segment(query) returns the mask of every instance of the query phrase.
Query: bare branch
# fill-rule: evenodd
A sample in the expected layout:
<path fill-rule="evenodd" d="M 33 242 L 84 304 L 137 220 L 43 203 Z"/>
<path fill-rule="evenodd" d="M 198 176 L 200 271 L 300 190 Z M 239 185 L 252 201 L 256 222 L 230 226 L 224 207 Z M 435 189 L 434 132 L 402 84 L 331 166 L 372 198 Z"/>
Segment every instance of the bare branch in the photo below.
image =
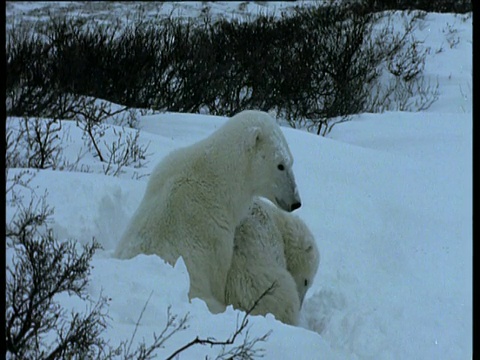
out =
<path fill-rule="evenodd" d="M 139 317 L 135 325 L 135 328 L 131 338 L 127 349 L 127 353 L 131 352 L 130 351 L 130 349 L 139 325 L 147 306 L 153 294 L 153 290 L 152 290 L 140 313 Z"/>
<path fill-rule="evenodd" d="M 234 344 L 237 338 L 243 331 L 247 327 L 248 323 L 248 317 L 252 312 L 258 304 L 266 295 L 271 293 L 277 286 L 276 282 L 275 282 L 265 290 L 246 312 L 239 326 L 238 323 L 234 332 L 228 339 L 220 341 L 210 338 L 205 339 L 197 336 L 197 337 L 177 350 L 165 359 L 167 360 L 171 360 L 184 351 L 191 347 L 195 345 L 225 346 Z M 268 333 L 257 339 L 252 342 L 246 342 L 251 346 L 255 345 L 258 341 L 264 341 L 268 338 L 269 334 Z M 247 333 L 248 336 L 248 330 Z"/>

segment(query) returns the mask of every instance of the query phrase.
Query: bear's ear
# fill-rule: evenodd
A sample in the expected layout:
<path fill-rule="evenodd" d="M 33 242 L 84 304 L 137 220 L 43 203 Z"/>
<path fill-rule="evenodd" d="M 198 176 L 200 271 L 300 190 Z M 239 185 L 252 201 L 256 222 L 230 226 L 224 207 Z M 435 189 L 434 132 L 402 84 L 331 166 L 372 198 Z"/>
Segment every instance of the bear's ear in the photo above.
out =
<path fill-rule="evenodd" d="M 245 146 L 247 150 L 249 150 L 255 148 L 262 139 L 263 133 L 262 134 L 262 129 L 259 127 L 249 127 L 246 133 Z"/>

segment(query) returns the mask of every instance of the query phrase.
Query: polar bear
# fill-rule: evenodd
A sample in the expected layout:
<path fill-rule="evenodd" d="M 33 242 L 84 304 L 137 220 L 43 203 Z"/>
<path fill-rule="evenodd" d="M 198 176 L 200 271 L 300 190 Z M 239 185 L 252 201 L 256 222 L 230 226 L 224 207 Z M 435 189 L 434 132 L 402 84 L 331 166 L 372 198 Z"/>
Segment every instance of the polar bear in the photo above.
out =
<path fill-rule="evenodd" d="M 306 293 L 311 286 L 318 269 L 320 261 L 320 253 L 317 246 L 315 238 L 305 223 L 298 217 L 274 207 L 273 210 L 277 226 L 281 232 L 285 247 L 285 254 L 287 269 L 294 279 L 300 299 L 301 305 L 305 297 Z"/>
<path fill-rule="evenodd" d="M 203 299 L 213 313 L 225 311 L 224 296 L 225 281 L 232 257 L 235 228 L 247 213 L 255 195 L 264 196 L 286 211 L 292 211 L 300 207 L 301 203 L 292 169 L 293 158 L 285 137 L 274 119 L 265 112 L 247 110 L 233 116 L 210 136 L 190 146 L 173 151 L 158 164 L 150 176 L 144 196 L 132 218 L 114 254 L 117 258 L 130 258 L 138 254 L 156 254 L 172 265 L 182 255 L 190 277 L 189 299 L 196 297 Z"/>
<path fill-rule="evenodd" d="M 287 324 L 296 325 L 299 319 L 299 312 L 305 295 L 313 280 L 319 265 L 320 255 L 313 236 L 303 221 L 299 218 L 280 209 L 264 200 L 257 198 L 252 205 L 250 213 L 238 226 L 235 235 L 232 263 L 228 273 L 225 291 L 225 300 L 226 304 L 245 311 L 249 310 L 264 292 L 274 283 L 274 288 L 269 292 L 256 304 L 251 313 L 259 315 L 265 315 L 270 312 L 279 320 Z"/>

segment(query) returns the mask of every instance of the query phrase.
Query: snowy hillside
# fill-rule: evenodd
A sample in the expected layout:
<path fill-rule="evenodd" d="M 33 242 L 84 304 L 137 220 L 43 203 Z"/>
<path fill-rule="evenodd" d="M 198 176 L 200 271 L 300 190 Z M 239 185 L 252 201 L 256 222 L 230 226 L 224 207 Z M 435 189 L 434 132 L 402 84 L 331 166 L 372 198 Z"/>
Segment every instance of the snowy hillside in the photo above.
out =
<path fill-rule="evenodd" d="M 472 355 L 472 18 L 466 15 L 428 14 L 417 34 L 431 50 L 426 60 L 426 74 L 439 82 L 439 100 L 424 112 L 388 112 L 380 114 L 360 114 L 349 121 L 335 125 L 326 138 L 298 130 L 282 127 L 295 159 L 294 170 L 303 204 L 296 212 L 308 225 L 316 238 L 321 255 L 319 271 L 302 307 L 302 323 L 300 327 L 287 326 L 275 320 L 273 316 L 252 316 L 249 321 L 249 338 L 259 337 L 271 331 L 267 341 L 258 344 L 267 359 L 469 359 Z M 229 307 L 225 313 L 212 315 L 201 300 L 188 301 L 189 274 L 181 260 L 173 268 L 155 256 L 138 256 L 130 260 L 112 259 L 114 248 L 143 195 L 151 169 L 171 150 L 194 143 L 216 130 L 227 119 L 207 115 L 169 113 L 140 116 L 140 143 L 148 147 L 149 159 L 144 167 L 128 167 L 117 177 L 104 175 L 99 159 L 87 154 L 80 162 L 91 172 L 37 170 L 29 186 L 39 195 L 47 191 L 48 203 L 55 209 L 52 226 L 60 240 L 73 239 L 86 243 L 95 237 L 104 247 L 93 258 L 89 293 L 93 301 L 105 294 L 109 299 L 109 324 L 103 335 L 115 345 L 134 336 L 133 346 L 143 340 L 147 343 L 166 325 L 168 307 L 180 317 L 189 314 L 188 328 L 173 335 L 157 353 L 160 360 L 198 336 L 227 340 L 244 314 Z M 74 122 L 65 121 L 62 125 L 64 157 L 75 159 L 84 144 L 81 131 Z M 196 345 L 180 355 L 180 359 L 197 359 L 218 355 L 220 348 Z M 84 309 L 85 305 L 74 297 L 66 296 L 59 300 L 68 308 Z M 134 130 L 110 125 L 104 138 L 107 143 L 115 140 L 114 130 L 134 134 Z M 12 179 L 22 169 L 9 169 L 8 178 Z M 7 206 L 7 221 L 17 210 Z M 6 12 L 22 9 L 12 3 Z M 30 191 L 23 189 L 26 203 Z"/>

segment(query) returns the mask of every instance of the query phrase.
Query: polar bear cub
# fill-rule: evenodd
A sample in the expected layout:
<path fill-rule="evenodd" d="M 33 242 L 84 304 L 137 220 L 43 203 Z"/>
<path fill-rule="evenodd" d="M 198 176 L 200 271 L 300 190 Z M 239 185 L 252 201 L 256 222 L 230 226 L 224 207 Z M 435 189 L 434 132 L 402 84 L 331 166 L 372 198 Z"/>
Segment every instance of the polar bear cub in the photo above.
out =
<path fill-rule="evenodd" d="M 306 293 L 311 286 L 318 269 L 320 260 L 320 254 L 313 235 L 305 223 L 298 217 L 281 210 L 275 207 L 273 210 L 276 217 L 276 223 L 282 235 L 285 246 L 285 256 L 287 265 L 287 269 L 294 279 L 300 299 L 300 303 L 303 304 Z"/>
<path fill-rule="evenodd" d="M 280 209 L 264 200 L 257 198 L 252 205 L 250 213 L 237 228 L 234 241 L 234 250 L 231 267 L 227 276 L 227 282 L 225 292 L 225 302 L 234 306 L 232 307 L 248 311 L 271 284 L 276 283 L 273 291 L 268 293 L 258 302 L 251 313 L 264 315 L 270 312 L 279 320 L 287 324 L 296 325 L 299 319 L 299 312 L 305 295 L 313 280 L 319 266 L 320 256 L 314 237 L 305 224 L 301 219 Z"/>
<path fill-rule="evenodd" d="M 254 196 L 264 196 L 285 210 L 292 211 L 301 206 L 300 199 L 292 170 L 293 158 L 284 135 L 274 119 L 265 112 L 247 110 L 235 115 L 208 137 L 190 146 L 175 150 L 164 158 L 155 168 L 150 176 L 144 197 L 132 218 L 115 252 L 117 258 L 130 258 L 138 254 L 156 254 L 172 265 L 182 255 L 190 277 L 189 298 L 197 297 L 205 300 L 210 310 L 215 313 L 225 310 L 224 297 L 225 281 L 232 257 L 235 228 L 248 212 Z"/>

